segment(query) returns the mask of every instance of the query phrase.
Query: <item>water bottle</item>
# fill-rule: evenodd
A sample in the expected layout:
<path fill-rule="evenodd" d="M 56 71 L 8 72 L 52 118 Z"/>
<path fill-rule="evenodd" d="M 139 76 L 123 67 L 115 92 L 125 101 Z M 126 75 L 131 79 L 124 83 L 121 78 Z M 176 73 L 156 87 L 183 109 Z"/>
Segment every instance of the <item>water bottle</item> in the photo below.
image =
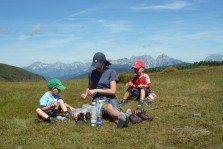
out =
<path fill-rule="evenodd" d="M 99 126 L 103 124 L 102 115 L 102 108 L 104 100 L 103 102 L 103 100 L 99 100 L 99 102 L 97 104 L 97 125 Z"/>
<path fill-rule="evenodd" d="M 96 102 L 92 102 L 91 113 L 91 126 L 96 126 L 97 124 L 97 111 Z"/>
<path fill-rule="evenodd" d="M 68 119 L 66 117 L 58 116 L 57 115 L 56 119 L 62 121 L 66 121 Z"/>

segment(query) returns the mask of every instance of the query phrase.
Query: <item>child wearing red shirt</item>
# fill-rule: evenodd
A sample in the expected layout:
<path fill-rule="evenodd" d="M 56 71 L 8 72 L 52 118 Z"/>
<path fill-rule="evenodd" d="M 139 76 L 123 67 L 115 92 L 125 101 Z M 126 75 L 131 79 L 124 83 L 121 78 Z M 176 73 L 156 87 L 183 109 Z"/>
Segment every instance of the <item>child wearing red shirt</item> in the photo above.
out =
<path fill-rule="evenodd" d="M 151 94 L 151 85 L 150 87 L 151 81 L 149 77 L 145 72 L 144 74 L 145 66 L 144 62 L 139 60 L 140 61 L 136 61 L 132 67 L 132 69 L 134 69 L 135 74 L 131 82 L 126 83 L 126 86 L 130 87 L 126 90 L 126 91 L 122 100 L 120 103 L 121 106 L 125 106 L 123 105 L 127 104 L 127 98 L 132 94 L 138 96 L 139 100 L 137 107 L 140 106 L 142 107 L 144 103 L 146 105 L 145 98 L 154 98 L 156 97 L 155 94 Z"/>

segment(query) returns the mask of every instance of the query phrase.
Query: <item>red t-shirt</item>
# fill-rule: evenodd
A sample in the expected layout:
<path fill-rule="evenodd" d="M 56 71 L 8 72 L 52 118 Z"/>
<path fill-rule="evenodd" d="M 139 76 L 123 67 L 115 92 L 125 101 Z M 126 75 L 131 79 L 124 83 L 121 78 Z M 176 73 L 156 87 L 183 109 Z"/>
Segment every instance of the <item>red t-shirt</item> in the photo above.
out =
<path fill-rule="evenodd" d="M 148 88 L 150 90 L 151 90 L 151 86 L 150 86 L 151 81 L 149 77 L 146 73 L 142 73 L 144 74 L 140 77 L 139 78 L 136 74 L 134 77 L 132 81 L 131 82 L 136 86 L 134 87 L 138 88 L 138 85 L 142 84 L 147 85 L 149 85 Z"/>

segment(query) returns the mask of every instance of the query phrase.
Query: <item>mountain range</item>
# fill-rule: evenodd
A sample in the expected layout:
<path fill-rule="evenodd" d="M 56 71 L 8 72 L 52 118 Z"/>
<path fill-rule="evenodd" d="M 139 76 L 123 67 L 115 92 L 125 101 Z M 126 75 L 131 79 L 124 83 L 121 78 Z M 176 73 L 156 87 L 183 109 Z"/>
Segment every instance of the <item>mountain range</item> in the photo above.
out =
<path fill-rule="evenodd" d="M 57 62 L 52 64 L 47 64 L 40 62 L 35 62 L 30 65 L 31 66 L 24 67 L 22 68 L 28 71 L 42 76 L 46 79 L 54 78 L 58 78 L 64 80 L 80 78 L 86 77 L 87 73 L 92 69 L 91 64 L 91 62 L 81 63 L 83 62 L 74 62 L 70 64 L 65 64 L 61 62 Z M 155 59 L 149 55 L 137 56 L 133 56 L 130 58 L 123 58 L 115 60 L 109 60 L 112 64 L 110 68 L 111 68 L 115 69 L 117 73 L 123 73 L 121 72 L 131 71 L 131 67 L 136 60 L 141 60 L 145 62 L 146 68 L 166 67 L 174 65 L 186 65 L 190 64 L 182 61 L 172 58 L 164 54 L 163 54 L 161 55 L 160 55 Z M 219 62 L 219 60 L 223 61 L 223 55 L 210 55 L 210 57 L 208 57 L 204 60 L 212 60 L 212 61 L 216 58 Z"/>
<path fill-rule="evenodd" d="M 213 54 L 205 58 L 205 61 L 219 61 L 219 62 L 223 61 L 223 55 L 217 54 Z"/>

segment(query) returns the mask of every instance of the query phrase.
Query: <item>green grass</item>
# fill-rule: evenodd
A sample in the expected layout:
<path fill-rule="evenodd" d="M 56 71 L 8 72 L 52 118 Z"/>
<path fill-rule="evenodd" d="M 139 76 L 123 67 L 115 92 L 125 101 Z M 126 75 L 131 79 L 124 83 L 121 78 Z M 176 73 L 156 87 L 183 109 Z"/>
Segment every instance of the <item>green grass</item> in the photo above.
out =
<path fill-rule="evenodd" d="M 40 123 L 34 123 L 36 116 L 35 110 L 38 106 L 39 99 L 47 89 L 47 81 L 35 82 L 0 82 L 0 148 L 16 148 L 20 149 L 29 148 L 87 148 L 144 148 L 153 149 L 174 148 L 186 149 L 193 148 L 215 148 L 219 149 L 223 148 L 223 99 L 223 66 L 216 67 L 200 67 L 195 69 L 185 70 L 180 70 L 176 72 L 163 73 L 161 72 L 149 74 L 152 80 L 153 90 L 158 96 L 157 100 L 159 103 L 158 107 L 163 106 L 163 108 L 152 110 L 156 105 L 145 107 L 146 111 L 155 118 L 153 122 L 143 122 L 139 124 L 129 124 L 129 127 L 122 129 L 117 129 L 115 124 L 111 122 L 105 121 L 103 125 L 99 127 L 92 127 L 88 125 L 77 126 L 74 121 L 60 122 L 54 124 Z M 87 83 L 87 79 L 80 79 L 82 80 L 62 81 L 68 88 L 60 94 L 64 100 L 75 107 L 79 108 L 85 103 L 91 104 L 91 99 L 83 101 L 80 98 L 80 94 L 85 90 Z M 123 83 L 119 83 L 117 95 L 120 101 L 126 88 Z M 130 98 L 129 103 L 124 107 L 124 111 L 129 107 L 134 109 L 137 103 L 134 98 Z M 177 104 L 188 105 L 184 107 L 165 107 L 168 105 L 174 105 Z M 192 114 L 202 113 L 202 118 L 192 118 Z"/>

